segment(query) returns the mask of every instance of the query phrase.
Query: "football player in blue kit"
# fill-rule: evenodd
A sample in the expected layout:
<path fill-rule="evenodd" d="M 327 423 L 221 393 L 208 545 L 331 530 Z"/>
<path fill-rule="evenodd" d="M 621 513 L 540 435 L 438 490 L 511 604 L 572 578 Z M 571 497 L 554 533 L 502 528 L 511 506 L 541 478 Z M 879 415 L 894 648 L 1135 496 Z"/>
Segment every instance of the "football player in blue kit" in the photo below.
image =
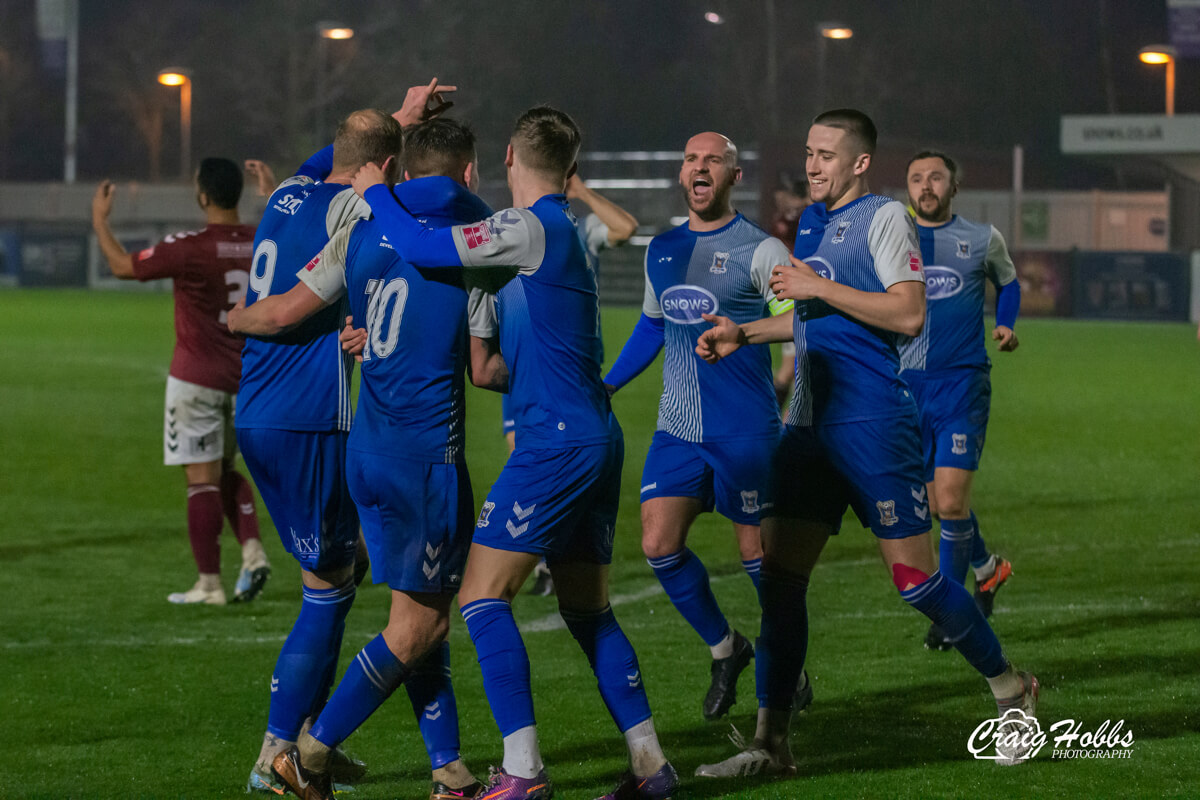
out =
<path fill-rule="evenodd" d="M 330 760 L 335 749 L 402 683 L 408 688 L 434 771 L 433 799 L 471 797 L 481 788 L 460 760 L 456 705 L 449 680 L 448 617 L 471 537 L 474 503 L 464 457 L 464 372 L 467 356 L 467 294 L 459 275 L 422 274 L 398 257 L 373 220 L 351 220 L 298 275 L 299 282 L 288 292 L 261 300 L 241 314 L 239 326 L 259 335 L 294 328 L 348 301 L 352 317 L 363 322 L 366 332 L 358 410 L 345 448 L 348 489 L 358 510 L 375 582 L 386 582 L 393 592 L 388 627 L 359 653 L 310 730 L 274 760 L 275 773 L 292 791 L 326 797 L 330 791 Z M 470 191 L 477 184 L 474 134 L 461 123 L 439 118 L 405 130 L 405 181 L 393 190 L 427 224 L 442 226 L 485 219 L 492 210 Z"/>
<path fill-rule="evenodd" d="M 574 170 L 581 137 L 573 119 L 556 109 L 537 106 L 519 117 L 504 158 L 514 205 L 480 223 L 437 230 L 422 225 L 387 191 L 379 165 L 364 166 L 355 181 L 392 244 L 406 261 L 423 267 L 465 266 L 469 283 L 477 272 L 503 266 L 511 277 L 497 292 L 498 300 L 473 291 L 471 334 L 485 340 L 498 335 L 500 348 L 472 380 L 509 388 L 516 426 L 516 448 L 487 497 L 479 516 L 459 596 L 461 610 L 476 648 L 489 705 L 504 738 L 504 760 L 484 795 L 491 800 L 543 800 L 553 793 L 540 755 L 531 692 L 529 659 L 509 605 L 540 558 L 544 556 L 554 576 L 561 616 L 588 658 L 602 696 L 629 749 L 631 766 L 610 797 L 667 798 L 678 781 L 658 742 L 636 655 L 612 613 L 607 590 L 620 487 L 624 443 L 600 375 L 599 311 L 595 280 L 563 191 Z"/>
<path fill-rule="evenodd" d="M 344 479 L 345 446 L 351 419 L 349 373 L 352 362 L 342 352 L 337 336 L 345 313 L 332 307 L 278 337 L 246 340 L 236 428 L 243 454 L 286 549 L 300 562 L 304 587 L 301 611 L 281 651 L 273 674 L 269 720 L 261 749 L 248 781 L 248 791 L 277 793 L 282 790 L 271 777 L 271 760 L 297 741 L 300 731 L 321 712 L 335 675 L 345 617 L 354 600 L 358 518 Z M 441 94 L 455 89 L 438 85 L 436 79 L 427 86 L 412 87 L 394 118 L 372 109 L 352 113 L 340 126 L 334 144 L 316 154 L 273 192 L 257 232 L 246 304 L 229 311 L 229 329 L 253 335 L 280 333 L 280 328 L 254 329 L 242 326 L 246 309 L 285 293 L 297 284 L 296 274 L 346 222 L 371 214 L 349 185 L 354 172 L 369 159 L 384 160 L 401 152 L 401 129 L 448 108 Z M 331 769 L 336 780 L 347 782 L 361 775 L 364 767 L 348 759 L 338 750 Z M 440 676 L 432 676 L 420 687 L 430 700 L 449 692 L 448 683 Z M 457 738 L 456 723 L 450 731 L 433 739 Z M 272 303 L 253 313 L 262 314 Z"/>
<path fill-rule="evenodd" d="M 1012 575 L 1012 563 L 987 551 L 971 501 L 972 481 L 982 456 L 990 408 L 990 360 L 986 354 L 983 316 L 985 281 L 991 281 L 997 290 L 996 324 L 991 334 L 1000 352 L 1012 352 L 1020 344 L 1014 331 L 1021 296 L 1015 268 L 1001 234 L 993 226 L 966 220 L 951 210 L 959 184 L 958 166 L 952 158 L 942 152 L 924 151 L 913 156 L 907 167 L 908 202 L 914 213 L 926 278 L 927 316 L 922 333 L 900 345 L 902 376 L 912 391 L 918 407 L 930 506 L 941 522 L 939 570 L 960 584 L 965 582 L 968 564 L 974 569 L 976 601 L 986 617 L 991 615 L 996 591 Z M 924 640 L 927 648 L 946 651 L 954 646 L 942 630 L 932 624 Z"/>
<path fill-rule="evenodd" d="M 847 506 L 875 533 L 884 562 L 901 597 L 944 630 L 969 663 L 987 679 L 1001 714 L 1034 714 L 1039 684 L 1031 674 L 1014 670 L 982 613 L 964 588 L 937 571 L 930 542 L 930 523 L 915 402 L 899 375 L 898 337 L 919 335 L 925 320 L 925 285 L 915 229 L 902 203 L 869 192 L 867 176 L 876 142 L 875 124 L 859 110 L 841 109 L 819 114 L 807 135 L 807 170 L 814 202 L 802 215 L 792 264 L 775 268 L 771 283 L 777 297 L 795 300 L 794 314 L 738 324 L 726 317 L 705 315 L 715 325 L 698 338 L 697 352 L 714 364 L 744 345 L 794 338 L 797 351 L 797 375 L 784 433 L 774 460 L 773 504 L 763 518 L 762 621 L 758 653 L 760 705 L 754 741 L 726 761 L 698 768 L 698 776 L 733 777 L 756 773 L 795 774 L 796 768 L 788 740 L 796 683 L 805 662 L 808 641 L 807 592 L 810 575 L 829 537 L 836 534 Z M 1014 764 L 1026 758 L 1030 748 L 1019 745 L 999 751 L 999 760 Z"/>
<path fill-rule="evenodd" d="M 730 625 L 716 601 L 704 563 L 686 545 L 688 531 L 698 514 L 715 509 L 732 522 L 743 566 L 757 589 L 762 555 L 759 518 L 769 487 L 771 457 L 779 439 L 780 421 L 772 381 L 770 349 L 766 344 L 747 348 L 709 368 L 693 350 L 702 313 L 723 314 L 740 323 L 791 311 L 792 301 L 776 299 L 768 284 L 774 266 L 789 263 L 787 247 L 733 209 L 730 196 L 741 175 L 735 144 L 722 134 L 707 132 L 692 136 L 686 144 L 679 179 L 688 209 L 688 221 L 654 238 L 645 253 L 645 297 L 640 319 L 604 381 L 616 391 L 646 369 L 665 347 L 659 418 L 641 478 L 642 549 L 671 602 L 711 649 L 711 682 L 701 708 L 706 719 L 722 717 L 735 702 L 737 679 L 753 657 L 754 645 Z"/>

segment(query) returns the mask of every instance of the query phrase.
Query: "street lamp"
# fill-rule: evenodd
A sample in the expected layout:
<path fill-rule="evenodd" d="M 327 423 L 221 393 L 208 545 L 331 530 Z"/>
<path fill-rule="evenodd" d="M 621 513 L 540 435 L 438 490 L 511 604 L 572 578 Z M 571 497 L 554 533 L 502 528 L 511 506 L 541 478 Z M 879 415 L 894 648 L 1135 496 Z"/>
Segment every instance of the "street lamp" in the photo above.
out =
<path fill-rule="evenodd" d="M 1178 54 L 1175 46 L 1156 44 L 1141 48 L 1139 52 L 1139 59 L 1144 63 L 1154 65 L 1166 64 L 1166 116 L 1174 116 L 1175 94 L 1175 64 Z"/>
<path fill-rule="evenodd" d="M 191 147 L 191 71 L 181 67 L 170 67 L 162 70 L 158 73 L 158 82 L 163 85 L 180 87 L 180 117 L 181 121 L 180 146 L 180 177 L 187 181 L 190 177 Z"/>
<path fill-rule="evenodd" d="M 325 20 L 317 23 L 316 28 L 319 38 L 317 50 L 318 58 L 316 80 L 316 139 L 318 143 L 324 141 L 325 134 L 325 114 L 327 102 L 326 93 L 326 73 L 328 69 L 328 49 L 330 40 L 347 40 L 354 36 L 354 29 L 336 21 Z"/>
<path fill-rule="evenodd" d="M 827 21 L 816 24 L 816 30 L 818 37 L 818 70 L 817 93 L 817 113 L 822 113 L 825 109 L 826 82 L 827 64 L 827 41 L 831 39 L 838 40 L 850 39 L 853 35 L 853 29 L 839 22 Z"/>

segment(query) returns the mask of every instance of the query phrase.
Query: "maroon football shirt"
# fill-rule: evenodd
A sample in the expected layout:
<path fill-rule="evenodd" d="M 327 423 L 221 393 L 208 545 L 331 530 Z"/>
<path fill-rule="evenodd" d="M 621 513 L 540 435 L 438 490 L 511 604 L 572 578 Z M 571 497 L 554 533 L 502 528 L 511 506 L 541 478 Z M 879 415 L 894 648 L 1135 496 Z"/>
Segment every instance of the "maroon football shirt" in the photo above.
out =
<path fill-rule="evenodd" d="M 176 342 L 169 374 L 177 379 L 231 393 L 237 393 L 241 367 L 242 337 L 229 333 L 226 323 L 227 313 L 245 295 L 248 284 L 255 231 L 254 226 L 213 224 L 200 231 L 175 233 L 158 244 L 133 255 L 134 276 L 141 281 L 171 277 L 174 286 Z"/>

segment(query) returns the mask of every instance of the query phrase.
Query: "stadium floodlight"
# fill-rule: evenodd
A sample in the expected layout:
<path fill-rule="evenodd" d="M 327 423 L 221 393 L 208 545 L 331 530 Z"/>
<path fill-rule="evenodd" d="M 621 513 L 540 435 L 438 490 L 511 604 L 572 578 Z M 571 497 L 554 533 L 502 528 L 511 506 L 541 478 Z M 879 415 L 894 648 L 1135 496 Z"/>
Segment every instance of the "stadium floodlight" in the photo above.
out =
<path fill-rule="evenodd" d="M 317 30 L 320 37 L 327 39 L 340 40 L 351 39 L 354 35 L 354 29 L 339 22 L 329 21 L 322 21 L 317 24 Z"/>
<path fill-rule="evenodd" d="M 818 73 L 817 78 L 817 113 L 823 112 L 825 108 L 827 65 L 827 40 L 844 40 L 853 37 L 853 29 L 839 22 L 833 21 L 825 21 L 816 24 Z"/>
<path fill-rule="evenodd" d="M 717 12 L 709 11 L 704 14 L 704 19 L 711 24 L 717 25 L 724 24 L 725 18 Z"/>
<path fill-rule="evenodd" d="M 1168 45 L 1156 44 L 1144 47 L 1139 50 L 1139 59 L 1144 63 L 1152 65 L 1166 65 L 1166 116 L 1174 116 L 1175 84 L 1175 64 L 1178 53 L 1175 47 Z"/>
<path fill-rule="evenodd" d="M 853 35 L 853 29 L 838 22 L 822 22 L 817 25 L 818 32 L 821 37 L 828 39 L 850 39 Z"/>
<path fill-rule="evenodd" d="M 338 21 L 323 20 L 317 23 L 315 27 L 318 35 L 315 92 L 316 107 L 315 124 L 315 137 L 318 143 L 325 140 L 328 135 L 325 131 L 325 122 L 328 99 L 327 78 L 330 41 L 343 41 L 354 37 L 354 29 Z"/>
<path fill-rule="evenodd" d="M 165 68 L 159 71 L 157 79 L 160 84 L 172 87 L 178 86 L 180 90 L 180 175 L 183 180 L 188 180 L 190 176 L 191 148 L 191 70 L 178 66 Z"/>

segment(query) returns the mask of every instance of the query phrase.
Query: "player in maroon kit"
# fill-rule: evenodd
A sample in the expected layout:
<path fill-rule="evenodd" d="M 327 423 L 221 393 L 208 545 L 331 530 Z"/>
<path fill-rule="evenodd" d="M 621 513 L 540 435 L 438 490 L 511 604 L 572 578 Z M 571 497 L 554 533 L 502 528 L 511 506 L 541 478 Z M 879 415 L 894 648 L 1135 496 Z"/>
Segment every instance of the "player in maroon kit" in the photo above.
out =
<path fill-rule="evenodd" d="M 255 226 L 240 224 L 237 207 L 244 184 L 240 168 L 228 159 L 205 158 L 196 174 L 197 200 L 208 222 L 203 230 L 172 234 L 156 245 L 134 254 L 128 253 L 113 234 L 108 222 L 115 194 L 115 184 L 102 181 L 92 200 L 92 218 L 99 245 L 115 277 L 143 281 L 172 277 L 174 286 L 176 344 L 167 382 L 164 422 L 164 464 L 183 466 L 187 483 L 189 537 L 200 578 L 192 589 L 167 596 L 170 603 L 223 605 L 227 599 L 219 577 L 219 535 L 227 516 L 242 547 L 242 569 L 235 588 L 235 601 L 251 601 L 261 590 L 271 571 L 260 539 L 251 485 L 233 466 L 236 443 L 233 430 L 234 403 L 239 383 L 243 339 L 227 331 L 226 314 L 247 292 Z"/>

